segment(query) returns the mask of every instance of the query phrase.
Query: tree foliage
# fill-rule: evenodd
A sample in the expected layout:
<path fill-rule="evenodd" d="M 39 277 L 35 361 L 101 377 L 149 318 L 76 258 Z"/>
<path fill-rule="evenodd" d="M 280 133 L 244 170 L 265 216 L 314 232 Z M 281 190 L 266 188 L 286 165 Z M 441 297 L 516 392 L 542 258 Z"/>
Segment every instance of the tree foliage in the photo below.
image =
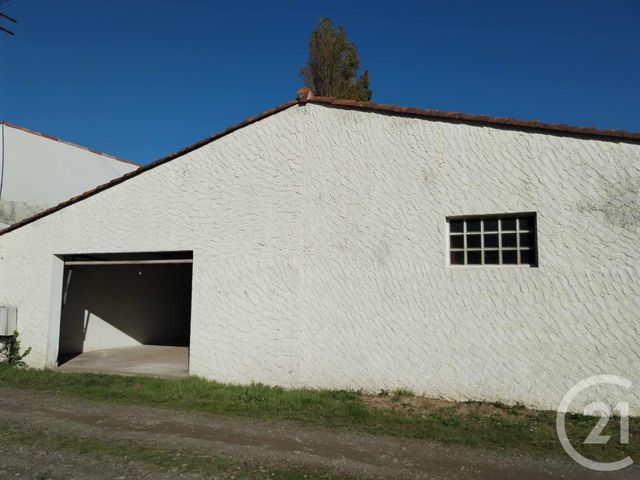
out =
<path fill-rule="evenodd" d="M 365 70 L 357 77 L 360 61 L 355 45 L 349 41 L 344 27 L 335 28 L 331 18 L 323 17 L 318 20 L 317 26 L 309 41 L 309 62 L 300 71 L 306 86 L 310 88 L 314 94 L 321 96 L 328 96 L 343 99 L 350 99 L 367 101 L 371 99 L 372 93 L 369 84 L 369 72 Z"/>

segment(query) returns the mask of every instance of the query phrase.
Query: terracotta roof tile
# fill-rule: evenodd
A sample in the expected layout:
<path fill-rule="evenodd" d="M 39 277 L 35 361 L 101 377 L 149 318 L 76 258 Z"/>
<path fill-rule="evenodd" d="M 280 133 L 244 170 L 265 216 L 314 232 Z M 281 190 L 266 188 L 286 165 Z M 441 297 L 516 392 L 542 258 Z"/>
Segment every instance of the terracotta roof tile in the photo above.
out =
<path fill-rule="evenodd" d="M 621 130 L 610 130 L 562 124 L 546 123 L 535 120 L 520 120 L 508 117 L 496 117 L 458 112 L 448 112 L 432 109 L 426 109 L 352 100 L 344 100 L 331 97 L 308 96 L 304 102 L 328 105 L 345 108 L 404 115 L 443 121 L 451 121 L 517 129 L 532 130 L 555 134 L 597 138 L 610 141 L 623 140 L 640 141 L 640 132 L 632 132 Z"/>

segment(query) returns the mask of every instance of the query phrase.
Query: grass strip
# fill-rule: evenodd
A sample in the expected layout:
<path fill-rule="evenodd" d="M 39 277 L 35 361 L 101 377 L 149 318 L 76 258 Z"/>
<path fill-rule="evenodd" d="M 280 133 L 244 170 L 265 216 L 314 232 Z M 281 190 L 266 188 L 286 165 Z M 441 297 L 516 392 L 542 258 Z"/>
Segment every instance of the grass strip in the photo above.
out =
<path fill-rule="evenodd" d="M 44 370 L 0 367 L 0 386 L 52 392 L 89 400 L 158 407 L 211 414 L 249 417 L 270 420 L 290 420 L 305 424 L 345 428 L 375 434 L 382 434 L 494 449 L 503 449 L 538 454 L 564 454 L 556 435 L 555 412 L 530 410 L 520 406 L 510 406 L 497 403 L 460 402 L 424 402 L 405 391 L 389 394 L 383 391 L 381 397 L 369 396 L 354 391 L 340 390 L 287 389 L 256 384 L 243 386 L 224 384 L 195 377 L 169 379 L 76 373 L 66 373 Z M 566 418 L 567 432 L 575 447 L 590 458 L 601 461 L 618 460 L 628 455 L 640 460 L 640 417 L 630 419 L 630 445 L 620 444 L 617 440 L 619 420 L 611 419 L 603 433 L 612 435 L 612 440 L 605 445 L 581 445 L 599 419 L 570 413 Z"/>

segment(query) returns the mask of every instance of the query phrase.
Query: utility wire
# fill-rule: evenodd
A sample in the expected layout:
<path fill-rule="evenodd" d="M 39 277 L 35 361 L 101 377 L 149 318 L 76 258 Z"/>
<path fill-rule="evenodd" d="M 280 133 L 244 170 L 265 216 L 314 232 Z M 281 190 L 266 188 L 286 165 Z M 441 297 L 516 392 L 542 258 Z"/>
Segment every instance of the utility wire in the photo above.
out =
<path fill-rule="evenodd" d="M 6 18 L 7 19 L 14 23 L 17 23 L 17 20 L 7 15 L 0 12 L 0 17 Z"/>
<path fill-rule="evenodd" d="M 17 20 L 1 12 L 0 13 L 0 18 L 6 19 L 15 24 L 17 23 Z M 0 27 L 0 31 L 8 34 L 12 36 L 16 36 L 14 32 L 8 29 L 1 26 Z"/>

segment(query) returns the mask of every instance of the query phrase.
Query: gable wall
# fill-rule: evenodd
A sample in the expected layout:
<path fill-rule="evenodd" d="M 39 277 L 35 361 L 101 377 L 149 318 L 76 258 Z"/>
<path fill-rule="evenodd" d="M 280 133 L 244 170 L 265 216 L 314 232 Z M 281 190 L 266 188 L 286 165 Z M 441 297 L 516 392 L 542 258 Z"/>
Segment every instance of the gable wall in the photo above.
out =
<path fill-rule="evenodd" d="M 640 261 L 638 192 L 640 187 L 640 146 L 345 110 L 310 104 L 292 108 L 237 131 L 206 146 L 0 238 L 0 302 L 18 305 L 24 344 L 35 347 L 30 360 L 35 366 L 45 365 L 53 254 L 67 253 L 194 250 L 191 373 L 223 381 L 373 389 L 407 387 L 426 395 L 522 402 L 532 406 L 555 408 L 570 385 L 597 373 L 620 374 L 639 384 Z M 484 267 L 454 268 L 447 266 L 446 216 L 504 212 L 537 211 L 540 267 Z"/>
<path fill-rule="evenodd" d="M 290 109 L 237 131 L 199 149 L 0 237 L 0 304 L 18 305 L 18 323 L 24 346 L 34 347 L 28 359 L 33 366 L 41 367 L 51 363 L 51 352 L 47 353 L 47 345 L 54 265 L 57 261 L 54 256 L 77 253 L 174 251 L 193 250 L 193 273 L 191 347 L 190 358 L 191 373 L 242 382 L 249 372 L 255 372 L 255 380 L 267 382 L 286 381 L 293 369 L 289 363 L 290 347 L 286 341 L 291 332 L 295 304 L 292 300 L 297 274 L 293 264 L 298 228 L 300 131 L 297 108 Z"/>

